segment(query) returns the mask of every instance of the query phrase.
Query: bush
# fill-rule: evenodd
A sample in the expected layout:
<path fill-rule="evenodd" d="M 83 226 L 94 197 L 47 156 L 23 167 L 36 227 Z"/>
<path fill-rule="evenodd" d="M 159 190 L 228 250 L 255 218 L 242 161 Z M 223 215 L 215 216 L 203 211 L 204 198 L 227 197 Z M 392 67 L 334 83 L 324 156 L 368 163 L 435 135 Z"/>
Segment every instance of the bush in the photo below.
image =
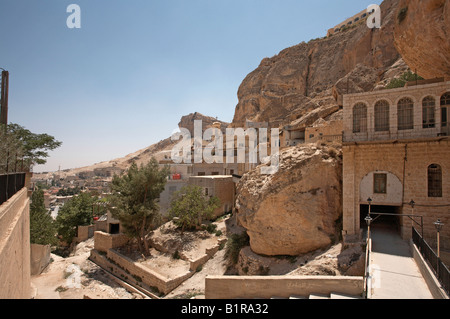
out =
<path fill-rule="evenodd" d="M 398 14 L 398 18 L 397 16 L 399 24 L 403 22 L 407 15 L 408 9 L 408 7 L 405 7 L 401 9 L 400 10 Z"/>
<path fill-rule="evenodd" d="M 211 219 L 216 208 L 220 207 L 220 200 L 214 196 L 210 197 L 205 195 L 201 187 L 191 185 L 184 187 L 179 191 L 174 194 L 170 206 L 170 217 L 174 219 L 174 223 L 184 231 L 185 229 L 189 230 L 201 225 L 202 221 Z M 208 225 L 207 230 L 212 228 L 218 226 L 214 225 Z M 215 231 L 214 228 L 211 233 Z"/>
<path fill-rule="evenodd" d="M 180 259 L 181 257 L 178 250 L 176 250 L 172 256 L 173 259 Z"/>
<path fill-rule="evenodd" d="M 239 234 L 235 234 L 231 235 L 231 236 L 227 243 L 227 246 L 225 254 L 225 258 L 229 259 L 230 262 L 234 265 L 236 264 L 238 260 L 239 254 L 242 248 L 249 245 L 249 243 L 250 243 L 248 234 L 244 231 L 243 233 Z"/>
<path fill-rule="evenodd" d="M 215 224 L 210 224 L 206 226 L 206 231 L 211 234 L 216 232 L 217 225 Z"/>
<path fill-rule="evenodd" d="M 398 78 L 396 79 L 392 79 L 391 82 L 385 87 L 388 89 L 400 88 L 405 86 L 407 82 L 418 80 L 423 80 L 423 78 L 414 73 L 410 72 L 412 71 L 407 71 Z"/>

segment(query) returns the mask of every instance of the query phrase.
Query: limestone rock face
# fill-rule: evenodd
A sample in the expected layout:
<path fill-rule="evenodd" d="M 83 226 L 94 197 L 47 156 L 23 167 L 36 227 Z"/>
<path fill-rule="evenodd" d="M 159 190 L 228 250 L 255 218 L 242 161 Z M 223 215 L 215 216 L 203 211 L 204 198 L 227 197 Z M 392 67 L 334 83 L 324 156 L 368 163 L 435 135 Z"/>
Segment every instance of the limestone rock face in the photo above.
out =
<path fill-rule="evenodd" d="M 364 78 L 366 82 L 361 88 L 365 90 L 371 90 L 383 76 L 384 72 L 400 58 L 399 54 L 393 44 L 393 32 L 395 20 L 394 16 L 397 8 L 397 0 L 385 0 L 381 6 L 383 14 L 381 29 L 369 29 L 364 20 L 350 29 L 323 39 L 314 40 L 291 47 L 284 50 L 274 57 L 263 59 L 258 68 L 249 74 L 243 81 L 238 91 L 239 102 L 236 108 L 233 123 L 236 127 L 247 120 L 269 122 L 273 125 L 278 125 L 292 114 L 301 113 L 303 108 L 305 111 L 315 105 L 321 105 L 334 102 L 323 100 L 333 96 L 331 90 L 336 83 L 357 68 L 356 72 L 366 71 L 372 73 Z"/>
<path fill-rule="evenodd" d="M 396 48 L 402 56 L 405 61 L 412 70 L 417 70 L 418 74 L 427 79 L 439 77 L 450 77 L 450 0 L 400 0 L 396 14 L 395 29 L 394 35 Z"/>
<path fill-rule="evenodd" d="M 342 172 L 341 151 L 335 148 L 327 146 L 315 146 L 311 144 L 287 149 L 280 154 L 280 169 L 274 175 L 261 175 L 258 168 L 244 175 L 238 185 L 236 205 L 238 221 L 245 227 L 250 238 L 250 246 L 254 253 L 271 256 L 278 255 L 290 255 L 294 256 L 328 246 L 338 238 L 338 223 L 342 214 L 341 183 Z"/>
<path fill-rule="evenodd" d="M 204 130 L 210 127 L 215 127 L 219 128 L 223 131 L 227 128 L 228 124 L 228 123 L 219 120 L 213 117 L 207 116 L 204 115 L 198 112 L 196 112 L 182 117 L 178 125 L 181 128 L 189 129 L 191 136 L 194 136 L 194 124 L 196 120 L 201 120 L 202 122 L 202 130 Z"/>

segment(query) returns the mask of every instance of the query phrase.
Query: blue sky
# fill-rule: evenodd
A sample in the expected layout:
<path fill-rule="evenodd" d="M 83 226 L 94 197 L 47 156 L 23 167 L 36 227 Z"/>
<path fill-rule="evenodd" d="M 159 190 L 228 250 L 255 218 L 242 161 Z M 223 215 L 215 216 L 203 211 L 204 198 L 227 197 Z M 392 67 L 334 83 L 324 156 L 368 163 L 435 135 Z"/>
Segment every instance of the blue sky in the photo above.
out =
<path fill-rule="evenodd" d="M 79 167 L 124 156 L 170 136 L 182 116 L 196 111 L 226 121 L 232 120 L 237 102 L 237 91 L 244 77 L 256 68 L 263 58 L 274 56 L 287 47 L 325 35 L 327 30 L 373 3 L 380 4 L 377 0 L 306 1 L 296 0 L 119 0 L 0 0 L 0 67 L 10 71 L 9 122 L 17 123 L 36 133 L 48 133 L 64 143 L 62 147 L 52 152 L 47 164 L 35 167 L 36 172 Z M 81 9 L 81 29 L 69 29 L 66 24 L 68 4 L 77 3 Z"/>

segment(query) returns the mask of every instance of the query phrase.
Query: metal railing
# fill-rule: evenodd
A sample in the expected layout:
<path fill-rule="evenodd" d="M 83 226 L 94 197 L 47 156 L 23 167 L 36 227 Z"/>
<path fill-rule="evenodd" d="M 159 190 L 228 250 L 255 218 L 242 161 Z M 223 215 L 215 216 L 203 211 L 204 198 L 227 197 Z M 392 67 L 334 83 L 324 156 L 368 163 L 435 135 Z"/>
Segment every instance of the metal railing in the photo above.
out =
<path fill-rule="evenodd" d="M 371 244 L 371 240 L 369 236 L 368 236 L 366 240 L 366 248 L 365 259 L 364 280 L 364 287 L 363 298 L 368 299 L 370 295 L 371 284 L 370 267 L 370 262 Z"/>
<path fill-rule="evenodd" d="M 412 238 L 413 242 L 418 248 L 420 252 L 424 258 L 429 264 L 433 270 L 442 287 L 448 295 L 450 292 L 450 272 L 449 270 L 442 261 L 414 227 L 412 227 Z"/>
<path fill-rule="evenodd" d="M 13 173 L 11 174 L 6 174 L 0 175 L 0 205 L 7 201 L 9 199 L 25 186 L 25 181 L 26 173 Z"/>

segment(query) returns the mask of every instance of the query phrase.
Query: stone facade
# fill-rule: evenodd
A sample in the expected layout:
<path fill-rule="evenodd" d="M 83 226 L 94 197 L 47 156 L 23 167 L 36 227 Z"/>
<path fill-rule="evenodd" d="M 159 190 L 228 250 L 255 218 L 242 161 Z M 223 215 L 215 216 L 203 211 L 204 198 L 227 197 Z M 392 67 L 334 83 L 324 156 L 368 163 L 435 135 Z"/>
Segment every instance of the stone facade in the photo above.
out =
<path fill-rule="evenodd" d="M 205 192 L 205 195 L 218 197 L 220 201 L 220 207 L 216 209 L 214 213 L 214 217 L 218 217 L 224 214 L 229 212 L 233 210 L 234 205 L 235 191 L 235 185 L 233 181 L 233 176 L 228 176 L 219 175 L 217 176 L 194 176 L 190 177 L 189 181 L 189 185 L 193 185 L 198 186 L 203 188 Z"/>
<path fill-rule="evenodd" d="M 323 141 L 328 142 L 334 142 L 342 143 L 342 138 L 343 126 L 342 121 L 332 121 L 330 122 L 326 122 L 311 126 L 306 128 L 305 133 L 305 143 L 311 143 Z"/>
<path fill-rule="evenodd" d="M 343 192 L 343 235 L 357 235 L 362 227 L 366 227 L 364 220 L 368 210 L 368 198 L 372 199 L 371 212 L 386 212 L 400 214 L 410 214 L 422 216 L 424 227 L 424 236 L 432 245 L 436 240 L 436 231 L 433 223 L 439 218 L 446 225 L 450 225 L 450 140 L 441 121 L 441 108 L 447 107 L 440 105 L 441 96 L 450 91 L 450 81 L 425 85 L 409 86 L 404 88 L 349 95 L 344 95 Z M 414 124 L 411 129 L 399 130 L 398 123 L 397 103 L 406 96 L 413 102 L 412 115 Z M 389 124 L 385 131 L 375 131 L 375 104 L 381 100 L 387 101 L 389 105 Z M 354 132 L 353 107 L 359 103 L 364 103 L 367 107 L 367 120 L 366 129 Z M 422 101 L 429 96 L 435 99 L 433 126 L 424 127 Z M 408 218 L 399 216 L 395 219 L 403 238 L 410 238 L 412 224 L 420 231 L 420 227 Z M 440 167 L 440 189 L 437 196 L 430 194 L 430 167 Z M 444 227 L 441 233 L 441 248 L 450 248 L 450 227 Z M 411 200 L 415 202 L 414 206 L 410 205 Z M 421 222 L 419 217 L 414 219 Z"/>

